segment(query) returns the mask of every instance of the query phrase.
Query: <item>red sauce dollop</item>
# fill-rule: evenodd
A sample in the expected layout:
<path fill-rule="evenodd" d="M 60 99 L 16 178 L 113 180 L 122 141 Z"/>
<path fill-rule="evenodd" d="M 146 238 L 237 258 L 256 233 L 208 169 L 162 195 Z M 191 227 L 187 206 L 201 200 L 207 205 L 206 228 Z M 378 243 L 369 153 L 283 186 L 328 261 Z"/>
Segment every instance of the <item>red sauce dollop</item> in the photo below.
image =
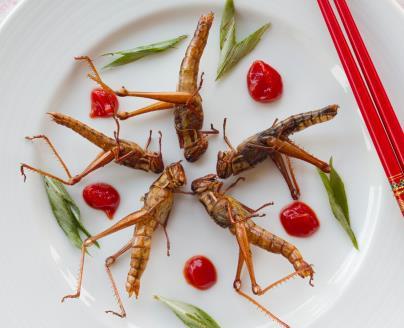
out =
<path fill-rule="evenodd" d="M 83 197 L 85 201 L 90 207 L 101 210 L 105 212 L 109 219 L 112 219 L 114 214 L 119 206 L 120 200 L 120 196 L 117 190 L 112 186 L 108 184 L 104 183 L 96 183 L 86 186 L 83 190 Z"/>
<path fill-rule="evenodd" d="M 311 235 L 318 230 L 320 224 L 318 219 L 314 211 L 306 204 L 299 201 L 297 201 L 290 204 L 282 210 L 280 214 L 280 218 L 281 222 L 287 233 L 293 236 L 300 237 L 307 237 Z"/>
<path fill-rule="evenodd" d="M 91 118 L 104 117 L 111 117 L 118 111 L 119 105 L 118 99 L 115 94 L 104 90 L 100 88 L 95 88 L 91 93 L 91 109 L 90 116 Z"/>
<path fill-rule="evenodd" d="M 252 98 L 257 101 L 265 103 L 273 101 L 279 98 L 282 93 L 283 87 L 282 79 L 280 75 L 276 70 L 266 63 L 260 60 L 258 60 L 253 62 L 248 72 L 247 79 L 247 83 L 249 92 Z"/>
<path fill-rule="evenodd" d="M 201 255 L 197 255 L 192 257 L 185 263 L 183 272 L 186 280 L 190 285 L 196 288 L 201 290 L 205 290 L 211 287 L 216 283 L 217 279 L 217 275 L 215 267 L 211 261 L 207 258 Z"/>

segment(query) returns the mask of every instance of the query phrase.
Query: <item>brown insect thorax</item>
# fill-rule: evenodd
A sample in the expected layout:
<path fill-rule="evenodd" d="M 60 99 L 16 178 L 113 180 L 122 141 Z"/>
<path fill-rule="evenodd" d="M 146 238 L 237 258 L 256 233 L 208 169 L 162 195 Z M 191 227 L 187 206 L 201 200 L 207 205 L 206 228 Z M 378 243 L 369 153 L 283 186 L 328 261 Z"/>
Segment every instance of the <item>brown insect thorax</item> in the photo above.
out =
<path fill-rule="evenodd" d="M 196 139 L 190 146 L 184 147 L 184 156 L 188 162 L 194 162 L 198 160 L 206 151 L 208 147 L 208 141 L 206 135 L 203 134 L 199 131 L 195 131 L 197 136 L 198 136 Z"/>
<path fill-rule="evenodd" d="M 192 191 L 196 193 L 200 202 L 201 202 L 210 216 L 215 222 L 217 224 L 223 228 L 227 228 L 232 224 L 227 216 L 227 209 L 226 205 L 227 201 L 220 192 L 223 183 L 219 181 L 217 175 L 213 174 L 210 174 L 198 179 L 193 181 L 191 187 Z"/>
<path fill-rule="evenodd" d="M 236 153 L 232 150 L 227 150 L 229 151 L 220 151 L 218 152 L 216 169 L 217 173 L 218 176 L 223 179 L 227 178 L 233 174 L 233 168 L 232 164 L 234 157 Z"/>
<path fill-rule="evenodd" d="M 168 188 L 174 190 L 186 184 L 186 175 L 183 167 L 180 162 L 176 162 L 167 166 L 165 170 L 165 174 L 162 175 L 166 181 L 166 188 Z"/>
<path fill-rule="evenodd" d="M 149 170 L 155 173 L 159 173 L 163 172 L 164 168 L 164 164 L 161 153 L 153 152 L 147 152 L 145 156 L 147 158 L 149 165 Z"/>

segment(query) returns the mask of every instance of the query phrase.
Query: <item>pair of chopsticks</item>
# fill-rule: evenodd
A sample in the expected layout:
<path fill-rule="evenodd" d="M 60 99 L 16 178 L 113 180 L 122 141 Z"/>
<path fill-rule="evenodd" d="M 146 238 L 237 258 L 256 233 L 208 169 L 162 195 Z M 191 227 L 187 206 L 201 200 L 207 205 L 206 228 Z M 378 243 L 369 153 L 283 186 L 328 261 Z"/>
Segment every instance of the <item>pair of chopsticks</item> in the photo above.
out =
<path fill-rule="evenodd" d="M 317 0 L 323 16 L 346 74 L 373 143 L 391 186 L 402 213 L 404 216 L 404 176 L 403 172 L 404 154 L 404 138 L 403 131 L 377 72 L 347 4 L 345 0 L 333 0 L 349 39 L 350 43 L 360 67 L 358 67 L 329 0 Z"/>

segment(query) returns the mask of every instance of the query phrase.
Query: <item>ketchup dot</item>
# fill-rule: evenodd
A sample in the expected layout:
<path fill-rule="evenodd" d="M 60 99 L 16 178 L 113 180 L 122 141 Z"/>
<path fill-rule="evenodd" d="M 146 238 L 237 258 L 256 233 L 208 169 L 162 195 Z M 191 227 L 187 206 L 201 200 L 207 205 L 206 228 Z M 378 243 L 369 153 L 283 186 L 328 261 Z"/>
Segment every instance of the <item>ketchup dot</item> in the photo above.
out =
<path fill-rule="evenodd" d="M 215 267 L 211 261 L 207 258 L 198 254 L 197 256 L 194 256 L 187 260 L 184 266 L 183 273 L 186 280 L 190 285 L 198 289 L 203 290 L 209 289 L 211 287 L 216 283 L 217 279 L 217 275 Z"/>
<path fill-rule="evenodd" d="M 249 70 L 247 76 L 247 81 L 248 89 L 250 94 L 253 99 L 259 102 L 266 103 L 271 102 L 277 99 L 281 96 L 283 90 L 283 86 L 282 79 L 279 73 L 272 67 L 263 61 L 259 60 L 254 61 Z"/>
<path fill-rule="evenodd" d="M 83 190 L 83 197 L 85 201 L 90 207 L 104 211 L 109 219 L 112 219 L 115 212 L 119 205 L 120 201 L 120 196 L 117 190 L 112 186 L 108 184 L 104 183 L 97 183 L 86 186 Z"/>
<path fill-rule="evenodd" d="M 317 231 L 320 225 L 319 221 L 314 211 L 306 204 L 299 201 L 297 201 L 290 204 L 283 209 L 280 214 L 280 218 L 281 222 L 287 233 L 293 236 L 300 237 L 307 237 L 311 235 Z"/>
<path fill-rule="evenodd" d="M 114 93 L 104 90 L 100 88 L 97 88 L 91 91 L 91 107 L 90 116 L 91 118 L 104 117 L 112 117 L 117 111 L 119 107 L 118 99 Z"/>

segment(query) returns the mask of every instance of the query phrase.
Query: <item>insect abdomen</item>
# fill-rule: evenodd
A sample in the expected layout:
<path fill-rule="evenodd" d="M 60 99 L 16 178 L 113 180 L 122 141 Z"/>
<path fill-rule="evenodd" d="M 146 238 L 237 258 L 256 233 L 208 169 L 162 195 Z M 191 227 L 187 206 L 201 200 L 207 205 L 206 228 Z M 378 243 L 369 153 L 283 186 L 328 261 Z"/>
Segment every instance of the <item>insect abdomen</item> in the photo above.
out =
<path fill-rule="evenodd" d="M 199 69 L 199 63 L 206 44 L 208 39 L 209 31 L 213 21 L 213 13 L 206 14 L 200 17 L 197 28 L 193 37 L 188 47 L 185 55 L 183 60 L 181 64 L 179 82 L 178 87 L 178 91 L 193 92 L 197 91 L 197 77 Z"/>
<path fill-rule="evenodd" d="M 257 225 L 252 221 L 250 220 L 246 222 L 248 237 L 250 242 L 255 245 L 259 247 L 272 253 L 278 254 L 282 254 L 294 267 L 296 271 L 301 270 L 304 265 L 306 265 L 299 250 L 292 244 L 277 236 Z"/>
<path fill-rule="evenodd" d="M 56 123 L 67 127 L 79 134 L 94 144 L 101 148 L 105 151 L 112 149 L 116 145 L 116 141 L 100 132 L 77 120 L 67 115 L 60 113 L 55 112 L 51 112 L 47 114 L 49 114 Z"/>
<path fill-rule="evenodd" d="M 337 105 L 330 105 L 321 109 L 304 113 L 293 115 L 277 124 L 275 128 L 276 131 L 281 131 L 281 134 L 287 136 L 294 133 L 302 130 L 313 125 L 324 122 L 330 120 L 337 115 L 337 113 L 339 106 Z M 277 133 L 275 131 L 275 136 Z"/>
<path fill-rule="evenodd" d="M 137 299 L 139 294 L 140 284 L 140 280 L 143 273 L 146 267 L 149 258 L 151 246 L 151 239 L 152 235 L 158 224 L 156 220 L 150 219 L 140 222 L 136 226 L 134 234 L 134 239 L 131 250 L 131 255 L 130 270 L 127 277 L 126 289 L 130 297 L 135 294 Z"/>

